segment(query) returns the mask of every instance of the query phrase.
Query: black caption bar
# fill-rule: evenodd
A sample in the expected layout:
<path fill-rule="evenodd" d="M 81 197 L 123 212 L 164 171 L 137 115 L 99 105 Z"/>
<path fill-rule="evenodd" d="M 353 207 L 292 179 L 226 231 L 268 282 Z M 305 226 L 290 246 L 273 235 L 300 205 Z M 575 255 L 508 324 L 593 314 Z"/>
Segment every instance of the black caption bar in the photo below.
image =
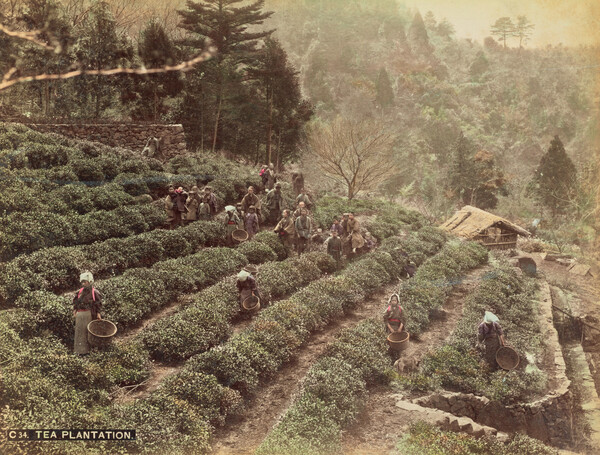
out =
<path fill-rule="evenodd" d="M 73 429 L 34 429 L 24 430 L 21 429 L 17 430 L 6 430 L 8 441 L 49 441 L 58 440 L 62 441 L 66 440 L 79 441 L 102 441 L 115 440 L 132 441 L 136 439 L 136 430 L 95 430 Z"/>

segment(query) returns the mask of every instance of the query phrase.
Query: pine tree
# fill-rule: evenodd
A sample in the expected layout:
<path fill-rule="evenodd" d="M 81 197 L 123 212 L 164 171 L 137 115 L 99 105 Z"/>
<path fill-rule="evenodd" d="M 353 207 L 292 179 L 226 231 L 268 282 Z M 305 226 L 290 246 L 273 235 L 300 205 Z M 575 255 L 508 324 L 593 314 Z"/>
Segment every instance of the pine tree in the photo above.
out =
<path fill-rule="evenodd" d="M 418 11 L 414 17 L 412 22 L 409 28 L 408 33 L 409 42 L 415 51 L 418 52 L 430 53 L 432 50 L 426 28 L 422 17 Z"/>
<path fill-rule="evenodd" d="M 512 21 L 509 17 L 500 17 L 494 24 L 491 29 L 491 34 L 499 37 L 499 40 L 503 40 L 503 47 L 506 48 L 506 39 L 510 37 L 515 36 L 515 26 Z"/>
<path fill-rule="evenodd" d="M 505 179 L 501 170 L 496 167 L 493 154 L 484 150 L 473 153 L 473 145 L 466 139 L 461 131 L 453 150 L 451 168 L 450 166 L 448 188 L 452 196 L 458 196 L 463 203 L 484 209 L 495 208 L 498 201 L 496 195 L 500 193 L 506 195 Z"/>
<path fill-rule="evenodd" d="M 518 16 L 517 21 L 515 25 L 514 35 L 519 38 L 519 48 L 522 48 L 522 46 L 530 37 L 532 33 L 534 26 L 527 18 L 526 16 Z"/>
<path fill-rule="evenodd" d="M 394 94 L 390 79 L 388 74 L 385 68 L 381 68 L 377 79 L 376 86 L 376 100 L 378 105 L 383 108 L 386 108 L 394 105 Z"/>
<path fill-rule="evenodd" d="M 188 36 L 181 42 L 194 52 L 203 49 L 207 38 L 211 40 L 217 51 L 216 57 L 200 69 L 203 73 L 203 93 L 212 97 L 214 101 L 206 110 L 212 111 L 212 150 L 223 148 L 223 118 L 235 115 L 230 95 L 235 92 L 240 93 L 244 90 L 240 87 L 235 88 L 235 84 L 241 84 L 241 66 L 251 65 L 257 60 L 257 41 L 268 37 L 273 31 L 264 31 L 250 32 L 246 30 L 251 26 L 259 25 L 274 13 L 261 11 L 264 5 L 264 0 L 259 0 L 245 6 L 234 6 L 246 0 L 203 0 L 196 2 L 188 0 L 187 9 L 178 11 L 181 18 L 180 27 L 189 32 Z M 187 93 L 188 97 L 194 97 L 193 93 Z"/>
<path fill-rule="evenodd" d="M 121 34 L 117 28 L 117 24 L 108 4 L 102 1 L 98 1 L 93 4 L 80 32 L 75 47 L 76 56 L 83 68 L 97 70 L 125 66 L 133 57 L 133 47 L 125 35 Z M 99 117 L 103 111 L 112 105 L 116 98 L 119 83 L 119 79 L 113 79 L 100 76 L 84 76 L 75 79 L 75 84 L 77 95 L 82 103 L 84 109 L 89 106 L 85 115 Z"/>
<path fill-rule="evenodd" d="M 532 190 L 542 204 L 551 209 L 553 215 L 560 213 L 567 207 L 569 199 L 573 196 L 577 180 L 577 174 L 575 166 L 567 154 L 561 141 L 558 136 L 555 136 L 546 154 L 542 156 L 540 163 L 535 173 L 532 183 Z"/>
<path fill-rule="evenodd" d="M 470 158 L 472 154 L 472 145 L 467 139 L 461 131 L 452 151 L 452 162 L 450 168 L 448 179 L 448 188 L 454 196 L 458 196 L 462 201 L 469 200 L 470 191 L 473 186 L 472 183 L 473 167 Z"/>
<path fill-rule="evenodd" d="M 137 119 L 158 121 L 161 115 L 167 113 L 163 103 L 166 97 L 175 95 L 182 89 L 182 82 L 179 73 L 170 72 L 143 76 L 136 76 L 130 79 L 131 85 L 123 92 L 122 99 L 133 104 L 131 112 L 133 118 Z M 161 24 L 153 18 L 141 32 L 138 47 L 138 54 L 146 68 L 158 68 L 175 64 L 177 60 L 175 47 Z"/>
<path fill-rule="evenodd" d="M 261 116 L 266 134 L 265 162 L 281 162 L 282 158 L 287 157 L 291 151 L 295 149 L 300 136 L 299 131 L 307 120 L 302 112 L 304 108 L 297 72 L 288 61 L 286 53 L 277 39 L 268 38 L 255 66 L 248 70 L 248 74 L 255 77 L 259 82 L 258 89 L 264 98 L 264 112 Z M 273 153 L 273 149 L 277 150 L 276 160 Z"/>

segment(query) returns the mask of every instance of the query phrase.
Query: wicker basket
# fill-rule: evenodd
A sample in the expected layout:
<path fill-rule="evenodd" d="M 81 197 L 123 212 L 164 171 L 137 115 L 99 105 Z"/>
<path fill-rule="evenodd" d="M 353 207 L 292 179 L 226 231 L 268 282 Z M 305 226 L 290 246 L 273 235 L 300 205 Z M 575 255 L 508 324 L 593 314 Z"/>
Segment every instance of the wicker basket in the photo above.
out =
<path fill-rule="evenodd" d="M 389 345 L 392 350 L 397 351 L 402 351 L 408 346 L 408 342 L 410 337 L 409 333 L 405 331 L 400 332 L 393 332 L 388 335 L 387 340 Z"/>
<path fill-rule="evenodd" d="M 507 346 L 502 346 L 497 350 L 496 355 L 496 360 L 499 366 L 503 369 L 507 370 L 511 370 L 515 369 L 518 365 L 520 360 L 518 353 L 512 348 Z"/>
<path fill-rule="evenodd" d="M 243 300 L 242 305 L 243 309 L 250 312 L 254 312 L 259 310 L 260 308 L 260 299 L 259 297 L 254 295 L 250 295 L 245 299 Z"/>
<path fill-rule="evenodd" d="M 116 325 L 112 322 L 108 320 L 104 319 L 97 319 L 92 321 L 88 324 L 87 329 L 89 334 L 88 341 L 94 346 L 99 347 L 108 345 L 111 341 L 113 336 L 117 333 L 117 329 Z"/>
<path fill-rule="evenodd" d="M 241 243 L 247 240 L 249 236 L 248 232 L 242 229 L 237 229 L 232 232 L 232 237 L 236 242 Z"/>

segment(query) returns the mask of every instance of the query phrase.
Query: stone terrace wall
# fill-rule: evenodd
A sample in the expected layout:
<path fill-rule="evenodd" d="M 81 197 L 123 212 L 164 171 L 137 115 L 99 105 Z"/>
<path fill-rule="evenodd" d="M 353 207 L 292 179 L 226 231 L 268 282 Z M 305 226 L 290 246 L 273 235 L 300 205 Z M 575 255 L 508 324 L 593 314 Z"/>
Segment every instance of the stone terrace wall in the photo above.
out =
<path fill-rule="evenodd" d="M 572 420 L 573 396 L 570 390 L 571 383 L 566 374 L 566 367 L 556 329 L 553 324 L 551 292 L 548 283 L 544 281 L 540 285 L 540 291 L 538 295 L 542 335 L 546 345 L 545 350 L 553 361 L 553 368 L 549 375 L 553 377 L 552 390 L 543 397 L 533 402 L 504 405 L 499 402 L 471 394 L 447 392 L 436 393 L 413 400 L 416 404 L 449 412 L 455 415 L 467 417 L 482 425 L 486 425 L 507 432 L 523 432 L 530 436 L 559 447 L 566 447 L 572 439 Z"/>
<path fill-rule="evenodd" d="M 99 142 L 106 145 L 127 148 L 141 153 L 149 137 L 153 136 L 160 139 L 160 152 L 158 157 L 168 158 L 186 152 L 186 142 L 182 124 L 160 124 L 54 124 L 26 124 L 31 128 L 41 132 L 56 133 L 72 138 Z"/>

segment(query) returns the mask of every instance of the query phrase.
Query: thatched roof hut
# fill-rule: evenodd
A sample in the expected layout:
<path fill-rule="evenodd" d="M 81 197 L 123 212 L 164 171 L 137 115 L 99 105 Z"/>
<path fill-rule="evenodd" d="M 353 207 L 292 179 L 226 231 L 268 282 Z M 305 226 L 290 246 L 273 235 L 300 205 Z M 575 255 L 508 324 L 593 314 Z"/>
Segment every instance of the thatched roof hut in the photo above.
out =
<path fill-rule="evenodd" d="M 518 235 L 526 237 L 531 235 L 528 231 L 505 219 L 475 207 L 471 206 L 464 206 L 447 221 L 440 226 L 440 228 L 465 238 L 482 242 L 486 246 L 490 248 L 508 249 L 516 247 L 516 244 Z"/>

